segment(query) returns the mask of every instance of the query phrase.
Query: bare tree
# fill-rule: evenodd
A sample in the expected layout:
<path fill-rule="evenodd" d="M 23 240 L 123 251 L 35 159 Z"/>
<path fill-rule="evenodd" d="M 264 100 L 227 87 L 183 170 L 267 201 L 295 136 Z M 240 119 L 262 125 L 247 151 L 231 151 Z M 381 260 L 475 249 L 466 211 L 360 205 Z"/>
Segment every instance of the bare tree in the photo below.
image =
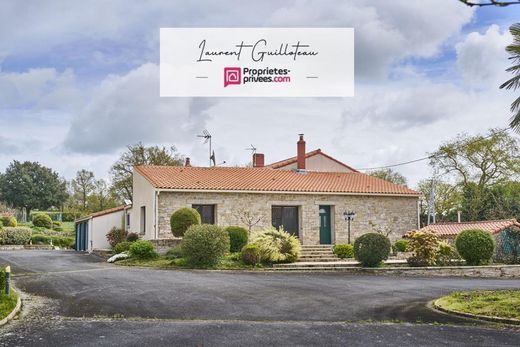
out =
<path fill-rule="evenodd" d="M 235 218 L 236 218 L 242 223 L 247 226 L 249 237 L 251 234 L 252 228 L 258 224 L 262 219 L 265 216 L 261 213 L 256 213 L 256 214 L 247 209 L 243 208 L 241 208 L 234 213 Z"/>

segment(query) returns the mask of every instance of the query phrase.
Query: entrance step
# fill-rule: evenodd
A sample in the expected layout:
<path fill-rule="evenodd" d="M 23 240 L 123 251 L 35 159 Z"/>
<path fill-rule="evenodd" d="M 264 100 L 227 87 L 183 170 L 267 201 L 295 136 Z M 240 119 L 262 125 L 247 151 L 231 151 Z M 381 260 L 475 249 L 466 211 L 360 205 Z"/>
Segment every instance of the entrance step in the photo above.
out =
<path fill-rule="evenodd" d="M 332 250 L 333 245 L 302 245 L 301 255 L 300 258 L 296 264 L 303 262 L 331 262 L 338 261 L 338 259 L 335 255 Z"/>

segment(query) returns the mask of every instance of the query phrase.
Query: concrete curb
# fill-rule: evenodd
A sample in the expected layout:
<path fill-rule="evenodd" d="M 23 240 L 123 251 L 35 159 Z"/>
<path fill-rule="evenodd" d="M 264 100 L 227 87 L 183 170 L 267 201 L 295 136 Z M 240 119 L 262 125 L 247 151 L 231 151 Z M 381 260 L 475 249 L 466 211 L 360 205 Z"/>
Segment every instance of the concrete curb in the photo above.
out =
<path fill-rule="evenodd" d="M 18 297 L 17 298 L 17 303 L 15 307 L 11 313 L 6 317 L 4 319 L 0 320 L 0 327 L 6 324 L 16 316 L 19 312 L 21 308 L 21 298 L 19 294 L 17 292 Z"/>
<path fill-rule="evenodd" d="M 489 321 L 491 322 L 507 324 L 516 325 L 520 325 L 520 319 L 507 318 L 491 316 L 487 316 L 474 314 L 447 309 L 438 304 L 439 299 L 438 299 L 433 302 L 431 307 L 435 309 L 447 314 L 452 314 L 452 315 L 464 317 L 479 320 Z"/>

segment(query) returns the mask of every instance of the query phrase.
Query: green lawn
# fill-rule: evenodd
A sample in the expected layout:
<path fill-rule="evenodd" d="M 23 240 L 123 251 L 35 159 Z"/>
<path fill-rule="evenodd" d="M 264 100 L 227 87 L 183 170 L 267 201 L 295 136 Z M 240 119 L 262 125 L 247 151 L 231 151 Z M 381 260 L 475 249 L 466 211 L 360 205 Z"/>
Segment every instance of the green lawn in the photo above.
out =
<path fill-rule="evenodd" d="M 8 296 L 3 294 L 0 294 L 0 320 L 4 319 L 6 316 L 10 314 L 15 307 L 17 302 L 17 294 L 13 291 L 10 292 L 12 293 Z"/>
<path fill-rule="evenodd" d="M 449 310 L 473 314 L 496 317 L 520 319 L 520 290 L 501 290 L 497 291 L 479 291 L 455 292 L 436 301 L 436 305 L 438 305 L 442 308 Z"/>
<path fill-rule="evenodd" d="M 165 256 L 160 256 L 156 259 L 150 260 L 128 259 L 117 261 L 115 264 L 127 266 L 139 266 L 164 269 L 167 268 L 186 268 L 184 269 L 193 268 L 186 264 L 185 260 L 181 258 L 177 259 L 171 259 Z M 262 267 L 258 265 L 256 266 L 246 265 L 241 260 L 236 260 L 232 255 L 228 255 L 221 261 L 219 265 L 209 268 L 212 269 L 224 270 L 241 269 L 257 269 Z"/>

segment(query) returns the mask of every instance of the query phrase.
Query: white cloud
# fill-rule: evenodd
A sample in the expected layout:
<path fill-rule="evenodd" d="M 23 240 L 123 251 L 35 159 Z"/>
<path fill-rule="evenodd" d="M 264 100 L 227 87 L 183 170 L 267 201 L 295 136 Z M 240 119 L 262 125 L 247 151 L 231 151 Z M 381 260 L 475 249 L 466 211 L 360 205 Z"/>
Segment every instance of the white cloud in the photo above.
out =
<path fill-rule="evenodd" d="M 63 109 L 75 104 L 79 101 L 79 93 L 77 89 L 75 76 L 72 70 L 68 69 L 62 72 L 58 72 L 55 68 L 36 68 L 21 73 L 9 72 L 0 72 L 0 108 L 30 107 L 36 109 L 56 108 Z"/>
<path fill-rule="evenodd" d="M 512 42 L 512 37 L 508 31 L 501 32 L 497 25 L 491 25 L 483 34 L 476 32 L 469 33 L 464 40 L 456 45 L 457 59 L 457 66 L 461 73 L 464 80 L 469 86 L 476 87 L 486 87 L 493 86 L 497 87 L 506 80 L 508 76 L 504 71 L 510 62 L 505 51 L 505 47 Z"/>
<path fill-rule="evenodd" d="M 195 133 L 204 127 L 206 120 L 209 116 L 206 111 L 214 103 L 208 99 L 170 98 L 159 98 L 159 71 L 157 65 L 149 63 L 144 65 L 121 76 L 112 75 L 107 77 L 92 94 L 92 99 L 79 115 L 72 122 L 64 143 L 65 148 L 73 152 L 86 153 L 110 153 L 127 145 L 141 141 L 148 143 L 181 143 L 188 138 L 191 140 Z"/>
<path fill-rule="evenodd" d="M 458 34 L 462 27 L 470 21 L 473 13 L 472 9 L 455 1 L 423 0 L 419 1 L 399 0 L 391 1 L 360 1 L 338 2 L 326 7 L 322 1 L 296 1 L 275 11 L 267 23 L 276 26 L 305 26 L 354 27 L 356 44 L 356 78 L 380 78 L 387 76 L 389 67 L 405 58 L 412 57 L 431 57 L 438 54 L 444 43 L 449 39 Z"/>

